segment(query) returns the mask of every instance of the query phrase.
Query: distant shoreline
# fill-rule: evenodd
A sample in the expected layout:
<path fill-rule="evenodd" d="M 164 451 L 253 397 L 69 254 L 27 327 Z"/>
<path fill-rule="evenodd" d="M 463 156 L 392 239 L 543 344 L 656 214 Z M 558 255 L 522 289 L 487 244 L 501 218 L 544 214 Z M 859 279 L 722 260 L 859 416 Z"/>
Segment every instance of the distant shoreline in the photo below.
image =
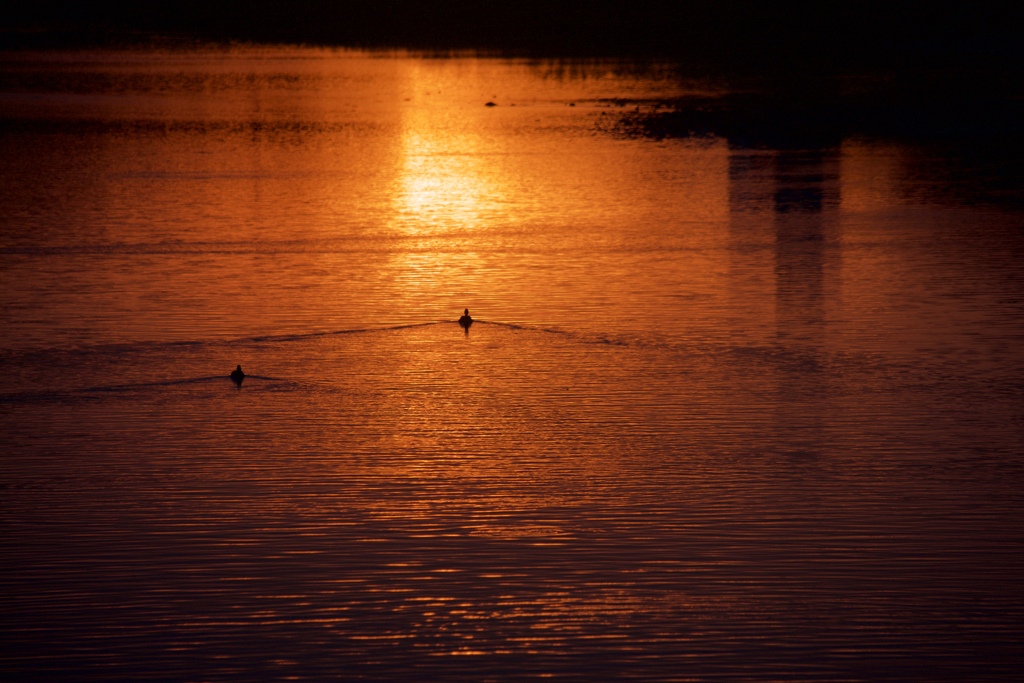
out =
<path fill-rule="evenodd" d="M 0 49 L 10 50 L 121 45 L 184 45 L 209 42 L 249 42 L 445 51 L 477 50 L 508 55 L 543 58 L 633 57 L 676 60 L 693 70 L 723 75 L 778 75 L 900 71 L 924 67 L 982 69 L 1024 65 L 1021 19 L 1010 9 L 985 8 L 984 3 L 939 10 L 900 0 L 883 3 L 850 3 L 836 7 L 741 0 L 640 0 L 594 0 L 584 3 L 567 0 L 520 0 L 515 3 L 483 3 L 472 0 L 389 0 L 372 3 L 353 0 L 296 0 L 288 4 L 265 0 L 153 0 L 147 3 L 112 0 L 82 3 L 71 0 L 13 0 L 0 20 Z"/>

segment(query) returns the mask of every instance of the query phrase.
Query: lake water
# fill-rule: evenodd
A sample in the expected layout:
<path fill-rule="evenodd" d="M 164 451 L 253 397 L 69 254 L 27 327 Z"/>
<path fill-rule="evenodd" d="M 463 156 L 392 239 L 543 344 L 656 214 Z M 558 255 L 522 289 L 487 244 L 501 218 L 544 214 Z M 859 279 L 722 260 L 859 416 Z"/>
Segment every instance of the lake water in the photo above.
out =
<path fill-rule="evenodd" d="M 992 198 L 1001 171 L 947 145 L 851 136 L 821 149 L 748 148 L 715 136 L 660 141 L 619 134 L 623 104 L 715 91 L 713 84 L 688 82 L 667 66 L 388 55 L 292 48 L 19 53 L 0 59 L 0 434 L 3 678 L 12 681 L 445 680 L 1013 680 L 1024 668 L 1024 222 L 1019 187 Z M 227 377 L 237 363 L 249 374 L 238 388 Z M 466 306 L 477 321 L 466 331 L 455 322 Z"/>

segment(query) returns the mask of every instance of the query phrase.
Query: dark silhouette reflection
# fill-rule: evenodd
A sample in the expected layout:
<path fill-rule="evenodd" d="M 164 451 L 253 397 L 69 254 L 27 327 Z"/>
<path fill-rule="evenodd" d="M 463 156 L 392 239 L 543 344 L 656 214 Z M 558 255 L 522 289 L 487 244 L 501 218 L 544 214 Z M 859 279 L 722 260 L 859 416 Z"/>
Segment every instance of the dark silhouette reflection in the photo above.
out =
<path fill-rule="evenodd" d="M 794 338 L 810 342 L 816 346 L 821 346 L 825 317 L 825 269 L 830 247 L 829 234 L 834 225 L 834 215 L 838 205 L 838 160 L 836 152 L 819 150 L 804 150 L 781 153 L 776 159 L 774 179 L 776 306 L 776 332 L 779 339 Z"/>
<path fill-rule="evenodd" d="M 463 315 L 459 318 L 458 323 L 464 330 L 468 336 L 469 329 L 473 322 L 473 320 L 469 312 L 468 308 L 466 308 Z"/>
<path fill-rule="evenodd" d="M 237 365 L 235 370 L 231 372 L 230 377 L 232 381 L 236 386 L 241 387 L 242 384 L 245 378 L 245 374 L 242 369 L 240 365 Z"/>
<path fill-rule="evenodd" d="M 802 339 L 816 346 L 821 344 L 825 317 L 827 263 L 837 252 L 833 233 L 839 202 L 839 154 L 832 148 L 750 150 L 744 143 L 737 147 L 730 144 L 729 187 L 732 286 L 735 292 L 732 303 L 740 316 L 757 323 L 761 342 Z M 773 299 L 762 296 L 768 286 L 774 293 Z"/>
<path fill-rule="evenodd" d="M 765 350 L 763 361 L 775 365 L 776 389 L 773 404 L 765 408 L 774 414 L 776 448 L 788 454 L 813 454 L 820 451 L 828 386 L 823 370 L 827 363 L 827 324 L 830 308 L 838 300 L 833 291 L 839 269 L 838 241 L 835 234 L 839 201 L 839 156 L 834 148 L 751 150 L 741 145 L 730 150 L 730 195 L 733 299 L 736 315 L 750 320 L 754 346 Z"/>
<path fill-rule="evenodd" d="M 832 234 L 839 202 L 839 162 L 837 153 L 831 150 L 810 149 L 781 152 L 775 160 L 773 201 L 775 238 L 775 337 L 781 349 L 776 399 L 776 424 L 781 442 L 790 454 L 817 454 L 824 438 L 824 407 L 829 384 L 822 371 L 827 358 L 826 337 L 829 296 L 828 287 L 837 269 L 833 260 L 837 242 Z"/>

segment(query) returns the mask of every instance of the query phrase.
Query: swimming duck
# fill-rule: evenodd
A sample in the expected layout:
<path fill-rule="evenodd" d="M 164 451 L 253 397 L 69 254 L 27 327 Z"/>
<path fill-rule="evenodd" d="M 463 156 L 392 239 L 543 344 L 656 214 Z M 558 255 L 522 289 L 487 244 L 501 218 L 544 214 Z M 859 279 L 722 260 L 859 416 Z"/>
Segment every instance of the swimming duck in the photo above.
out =
<path fill-rule="evenodd" d="M 240 386 L 245 377 L 245 374 L 242 370 L 241 366 L 237 365 L 236 369 L 230 373 L 230 379 Z"/>
<path fill-rule="evenodd" d="M 470 315 L 468 308 L 466 308 L 462 317 L 461 316 L 458 322 L 462 326 L 467 328 L 474 322 Z"/>

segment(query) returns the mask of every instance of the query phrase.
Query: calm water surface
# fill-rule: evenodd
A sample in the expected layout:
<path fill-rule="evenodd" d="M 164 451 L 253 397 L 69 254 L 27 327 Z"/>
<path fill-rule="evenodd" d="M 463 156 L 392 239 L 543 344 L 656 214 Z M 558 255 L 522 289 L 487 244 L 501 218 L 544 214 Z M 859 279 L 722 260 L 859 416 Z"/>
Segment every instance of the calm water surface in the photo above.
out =
<path fill-rule="evenodd" d="M 940 146 L 851 138 L 824 149 L 747 150 L 720 138 L 654 142 L 615 135 L 621 101 L 672 97 L 714 88 L 680 80 L 669 67 L 419 57 L 282 48 L 223 51 L 17 54 L 0 59 L 0 386 L 3 678 L 14 681 L 434 680 L 1014 680 L 1024 668 L 1024 221 L 1019 204 L 977 201 L 987 169 L 942 173 L 969 164 Z M 454 321 L 467 305 L 478 321 L 466 333 Z M 226 376 L 239 362 L 250 376 L 238 388 Z"/>

